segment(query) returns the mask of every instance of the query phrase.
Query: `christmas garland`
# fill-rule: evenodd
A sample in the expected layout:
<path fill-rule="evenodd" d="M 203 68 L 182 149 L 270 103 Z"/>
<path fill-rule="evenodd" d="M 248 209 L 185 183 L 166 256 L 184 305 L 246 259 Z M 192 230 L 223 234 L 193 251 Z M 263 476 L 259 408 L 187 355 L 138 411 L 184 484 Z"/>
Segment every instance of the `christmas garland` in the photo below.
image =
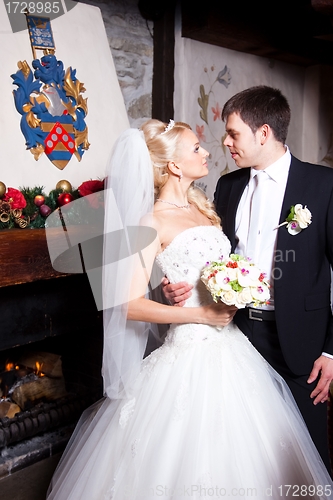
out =
<path fill-rule="evenodd" d="M 84 182 L 75 190 L 68 180 L 62 180 L 57 183 L 56 188 L 47 195 L 42 186 L 36 186 L 32 188 L 21 188 L 17 189 L 9 187 L 8 190 L 3 182 L 0 182 L 0 229 L 23 228 L 44 228 L 46 218 L 55 210 L 77 199 L 102 190 L 104 189 L 104 180 L 92 180 Z M 82 214 L 76 214 L 75 207 L 75 203 L 70 211 L 71 221 L 74 224 L 77 217 L 78 223 L 82 223 Z"/>

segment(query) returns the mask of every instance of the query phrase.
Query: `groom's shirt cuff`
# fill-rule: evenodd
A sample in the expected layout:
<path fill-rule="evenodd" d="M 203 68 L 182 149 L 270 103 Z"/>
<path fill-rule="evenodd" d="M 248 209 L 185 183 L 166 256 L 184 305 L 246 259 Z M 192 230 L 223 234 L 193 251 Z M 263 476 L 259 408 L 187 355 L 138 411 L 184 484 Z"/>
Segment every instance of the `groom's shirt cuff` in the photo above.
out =
<path fill-rule="evenodd" d="M 331 354 L 325 353 L 327 352 L 322 352 L 322 355 L 328 357 L 328 358 L 333 359 L 333 355 Z"/>

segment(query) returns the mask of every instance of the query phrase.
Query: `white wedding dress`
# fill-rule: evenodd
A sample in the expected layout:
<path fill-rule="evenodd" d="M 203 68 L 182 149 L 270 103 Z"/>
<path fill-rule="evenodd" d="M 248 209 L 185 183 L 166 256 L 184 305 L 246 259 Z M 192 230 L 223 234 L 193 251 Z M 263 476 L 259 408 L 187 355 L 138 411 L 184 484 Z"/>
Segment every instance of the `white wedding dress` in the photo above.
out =
<path fill-rule="evenodd" d="M 310 438 L 299 412 L 288 388 L 279 375 L 273 370 L 233 323 L 223 328 L 194 324 L 182 325 L 171 325 L 163 345 L 143 360 L 141 371 L 134 384 L 133 397 L 128 401 L 111 402 L 106 398 L 86 413 L 54 477 L 53 486 L 47 500 L 149 500 L 160 498 L 165 500 L 228 498 L 280 499 L 296 496 L 304 498 L 332 498 L 332 482 Z M 229 239 L 218 229 L 210 225 L 187 229 L 177 236 L 157 258 L 157 262 L 171 282 L 185 281 L 194 284 L 193 294 L 185 306 L 191 307 L 209 303 L 212 299 L 200 280 L 200 272 L 206 262 L 230 254 Z"/>

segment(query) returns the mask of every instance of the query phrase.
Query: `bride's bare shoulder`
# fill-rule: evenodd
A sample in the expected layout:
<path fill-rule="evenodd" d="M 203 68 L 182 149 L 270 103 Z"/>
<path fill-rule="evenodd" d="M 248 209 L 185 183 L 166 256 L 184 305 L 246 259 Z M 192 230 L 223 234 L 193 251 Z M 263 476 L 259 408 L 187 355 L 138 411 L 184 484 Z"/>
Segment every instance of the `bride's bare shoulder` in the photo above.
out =
<path fill-rule="evenodd" d="M 141 218 L 140 223 L 140 225 L 150 227 L 154 229 L 158 232 L 159 232 L 161 224 L 161 220 L 156 216 L 155 212 L 153 212 L 148 214 L 147 214 Z"/>
<path fill-rule="evenodd" d="M 140 221 L 140 226 L 143 226 L 151 228 L 156 234 L 155 233 L 155 238 L 153 238 L 156 245 L 156 254 L 160 252 L 162 247 L 161 242 L 161 227 L 163 227 L 159 218 L 155 216 L 155 213 L 149 213 L 142 217 Z"/>

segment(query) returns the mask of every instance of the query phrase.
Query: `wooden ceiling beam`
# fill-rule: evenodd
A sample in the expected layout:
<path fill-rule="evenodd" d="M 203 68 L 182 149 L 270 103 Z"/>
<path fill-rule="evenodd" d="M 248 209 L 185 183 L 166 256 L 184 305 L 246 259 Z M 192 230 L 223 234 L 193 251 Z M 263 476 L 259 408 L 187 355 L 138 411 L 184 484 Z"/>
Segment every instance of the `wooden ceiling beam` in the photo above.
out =
<path fill-rule="evenodd" d="M 333 65 L 333 28 L 328 16 L 314 10 L 311 4 L 311 0 L 294 0 L 293 1 L 281 0 L 272 3 L 268 12 L 267 3 L 262 0 L 249 4 L 235 13 L 232 5 L 222 2 L 217 3 L 208 1 L 203 9 L 199 11 L 194 9 L 190 0 L 182 0 L 182 32 L 183 36 L 207 43 L 268 58 L 282 61 L 306 67 L 317 64 L 326 64 Z M 316 1 L 329 2 L 333 5 L 333 0 L 312 0 Z"/>
<path fill-rule="evenodd" d="M 311 0 L 311 4 L 314 10 L 328 16 L 333 16 L 333 0 Z"/>

